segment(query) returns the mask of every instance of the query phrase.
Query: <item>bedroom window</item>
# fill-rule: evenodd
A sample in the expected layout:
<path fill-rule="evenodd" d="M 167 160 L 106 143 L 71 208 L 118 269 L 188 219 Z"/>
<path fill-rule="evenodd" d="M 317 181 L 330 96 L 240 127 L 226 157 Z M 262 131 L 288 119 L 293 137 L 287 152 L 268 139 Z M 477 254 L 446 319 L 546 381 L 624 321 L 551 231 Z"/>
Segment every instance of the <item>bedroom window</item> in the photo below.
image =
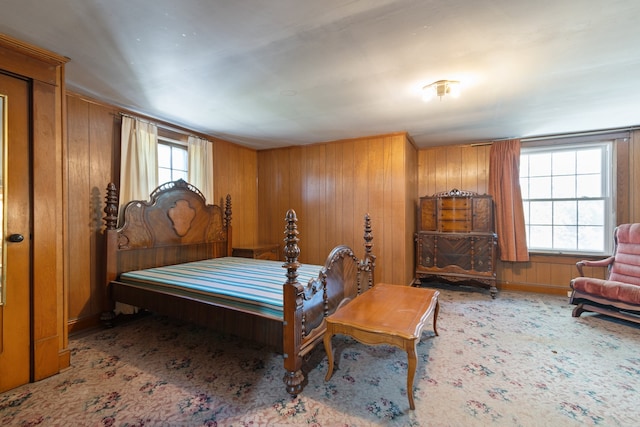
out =
<path fill-rule="evenodd" d="M 598 254 L 610 253 L 612 249 L 611 237 L 615 221 L 613 195 L 612 141 L 524 148 L 521 149 L 520 180 L 522 193 L 528 246 L 531 252 Z"/>
<path fill-rule="evenodd" d="M 158 182 L 161 184 L 179 179 L 188 180 L 188 160 L 187 147 L 179 142 L 158 136 Z"/>

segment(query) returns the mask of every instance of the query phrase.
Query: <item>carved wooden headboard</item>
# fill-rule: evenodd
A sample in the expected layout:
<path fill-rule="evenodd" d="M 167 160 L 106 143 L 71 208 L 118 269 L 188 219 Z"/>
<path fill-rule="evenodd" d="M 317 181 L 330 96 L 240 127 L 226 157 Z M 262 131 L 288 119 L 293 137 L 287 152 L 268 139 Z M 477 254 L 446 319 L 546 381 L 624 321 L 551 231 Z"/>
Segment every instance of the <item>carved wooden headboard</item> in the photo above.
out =
<path fill-rule="evenodd" d="M 228 194 L 224 210 L 220 205 L 209 205 L 202 194 L 197 188 L 183 180 L 178 180 L 161 185 L 152 192 L 148 201 L 132 201 L 126 204 L 123 211 L 121 227 L 117 227 L 118 209 L 118 201 L 117 190 L 114 184 L 109 184 L 107 191 L 105 213 L 106 231 L 107 283 L 117 278 L 120 273 L 127 271 L 226 256 L 231 254 L 231 200 Z"/>

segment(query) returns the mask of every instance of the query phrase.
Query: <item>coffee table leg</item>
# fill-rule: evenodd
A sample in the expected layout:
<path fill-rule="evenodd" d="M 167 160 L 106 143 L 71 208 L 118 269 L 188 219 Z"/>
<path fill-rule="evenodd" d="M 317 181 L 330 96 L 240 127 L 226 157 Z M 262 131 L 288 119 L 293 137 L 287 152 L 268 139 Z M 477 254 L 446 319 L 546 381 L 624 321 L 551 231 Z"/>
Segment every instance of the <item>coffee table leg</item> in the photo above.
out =
<path fill-rule="evenodd" d="M 331 341 L 333 334 L 326 330 L 323 341 L 328 360 L 328 371 L 324 380 L 327 381 L 331 378 L 333 372 L 334 366 L 333 354 Z"/>
<path fill-rule="evenodd" d="M 414 410 L 415 408 L 413 392 L 413 383 L 416 370 L 417 366 L 417 362 L 416 349 L 417 342 L 414 342 L 413 346 L 409 345 L 407 346 L 408 367 L 407 378 L 407 394 L 409 402 L 410 409 Z"/>

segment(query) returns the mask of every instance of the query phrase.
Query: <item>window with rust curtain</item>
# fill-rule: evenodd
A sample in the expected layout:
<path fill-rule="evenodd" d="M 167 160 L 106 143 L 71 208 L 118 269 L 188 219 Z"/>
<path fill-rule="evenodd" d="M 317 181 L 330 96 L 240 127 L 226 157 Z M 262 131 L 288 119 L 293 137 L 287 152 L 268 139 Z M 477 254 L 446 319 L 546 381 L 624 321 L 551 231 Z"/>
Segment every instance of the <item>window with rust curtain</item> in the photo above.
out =
<path fill-rule="evenodd" d="M 529 261 L 529 255 L 526 240 L 523 206 L 519 178 L 520 150 L 520 139 L 493 142 L 490 152 L 489 191 L 494 199 L 496 210 L 496 230 L 498 237 L 498 244 L 501 261 Z"/>

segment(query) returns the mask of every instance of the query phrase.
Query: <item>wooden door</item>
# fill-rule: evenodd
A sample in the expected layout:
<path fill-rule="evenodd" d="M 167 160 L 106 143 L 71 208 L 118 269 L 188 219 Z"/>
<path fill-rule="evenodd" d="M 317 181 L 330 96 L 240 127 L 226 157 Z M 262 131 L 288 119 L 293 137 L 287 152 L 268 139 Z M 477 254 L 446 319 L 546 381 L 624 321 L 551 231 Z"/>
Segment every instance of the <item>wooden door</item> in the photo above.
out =
<path fill-rule="evenodd" d="M 0 151 L 0 198 L 1 204 L 0 215 L 4 216 L 0 224 L 2 238 L 0 264 L 1 273 L 0 338 L 0 392 L 25 384 L 31 380 L 32 364 L 32 342 L 30 300 L 31 296 L 31 211 L 30 188 L 31 184 L 29 130 L 29 99 L 30 85 L 27 81 L 0 73 L 0 126 L 2 151 Z"/>

